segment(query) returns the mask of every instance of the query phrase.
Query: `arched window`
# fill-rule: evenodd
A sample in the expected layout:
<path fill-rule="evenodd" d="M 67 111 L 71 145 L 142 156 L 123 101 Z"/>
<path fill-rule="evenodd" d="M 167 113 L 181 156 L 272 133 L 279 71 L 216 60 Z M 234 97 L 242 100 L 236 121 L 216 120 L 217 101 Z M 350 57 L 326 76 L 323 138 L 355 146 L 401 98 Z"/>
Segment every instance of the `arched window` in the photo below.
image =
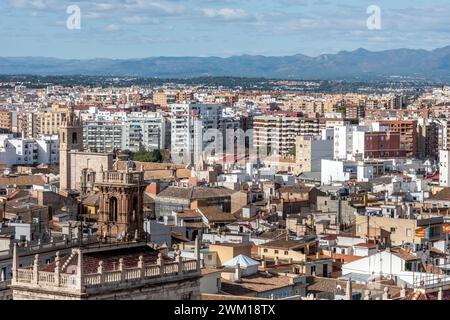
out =
<path fill-rule="evenodd" d="M 72 144 L 77 144 L 77 134 L 78 133 L 74 132 L 72 134 Z"/>
<path fill-rule="evenodd" d="M 133 222 L 136 221 L 136 217 L 139 211 L 139 203 L 138 198 L 139 197 L 135 196 L 133 198 L 133 213 L 132 220 Z"/>
<path fill-rule="evenodd" d="M 118 202 L 116 197 L 111 197 L 109 201 L 109 221 L 117 222 L 118 214 Z"/>
<path fill-rule="evenodd" d="M 62 134 L 62 143 L 66 143 L 66 136 L 64 131 Z"/>

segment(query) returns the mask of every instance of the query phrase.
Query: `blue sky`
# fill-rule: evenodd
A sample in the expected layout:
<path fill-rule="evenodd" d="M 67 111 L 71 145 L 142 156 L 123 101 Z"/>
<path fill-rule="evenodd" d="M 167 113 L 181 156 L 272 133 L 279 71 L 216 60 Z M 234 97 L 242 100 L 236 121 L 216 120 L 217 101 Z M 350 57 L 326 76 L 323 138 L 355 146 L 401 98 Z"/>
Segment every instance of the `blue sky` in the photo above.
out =
<path fill-rule="evenodd" d="M 138 58 L 154 56 L 228 56 L 246 54 L 279 55 L 290 55 L 300 53 L 316 56 L 322 53 L 333 53 L 343 50 L 353 50 L 361 47 L 375 51 L 402 47 L 430 49 L 450 45 L 450 0 L 248 0 L 96 0 L 92 1 L 50 0 L 0 0 L 0 56 L 40 56 L 66 58 Z M 81 30 L 70 30 L 66 28 L 67 6 L 76 4 L 81 8 Z M 366 23 L 369 16 L 366 12 L 369 5 L 378 5 L 381 10 L 381 30 L 368 30 Z"/>

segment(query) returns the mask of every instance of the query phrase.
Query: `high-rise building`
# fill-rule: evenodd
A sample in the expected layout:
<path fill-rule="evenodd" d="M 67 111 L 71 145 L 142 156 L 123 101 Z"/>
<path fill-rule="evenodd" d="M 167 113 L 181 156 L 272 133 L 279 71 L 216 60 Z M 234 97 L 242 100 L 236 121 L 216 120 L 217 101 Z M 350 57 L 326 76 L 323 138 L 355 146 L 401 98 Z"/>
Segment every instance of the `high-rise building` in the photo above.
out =
<path fill-rule="evenodd" d="M 253 121 L 254 137 L 254 147 L 260 150 L 267 148 L 267 154 L 272 155 L 287 156 L 293 152 L 296 142 L 296 137 L 302 135 L 319 135 L 319 123 L 317 119 L 310 119 L 301 117 L 298 115 L 272 115 L 256 116 Z"/>
<path fill-rule="evenodd" d="M 379 122 L 381 126 L 388 126 L 388 131 L 395 132 L 400 132 L 400 140 L 401 148 L 406 151 L 406 157 L 417 157 L 417 120 L 383 120 Z"/>
<path fill-rule="evenodd" d="M 4 133 L 10 133 L 12 132 L 13 122 L 13 115 L 11 111 L 7 110 L 0 110 L 0 131 L 2 131 Z"/>
<path fill-rule="evenodd" d="M 193 104 L 185 103 L 183 104 L 170 104 L 171 114 L 171 147 L 172 161 L 188 164 L 193 162 L 198 163 L 206 145 L 215 139 L 212 137 L 206 137 L 205 135 L 210 128 L 218 131 L 210 131 L 211 135 L 220 132 L 220 126 L 222 115 L 223 106 L 219 104 Z"/>

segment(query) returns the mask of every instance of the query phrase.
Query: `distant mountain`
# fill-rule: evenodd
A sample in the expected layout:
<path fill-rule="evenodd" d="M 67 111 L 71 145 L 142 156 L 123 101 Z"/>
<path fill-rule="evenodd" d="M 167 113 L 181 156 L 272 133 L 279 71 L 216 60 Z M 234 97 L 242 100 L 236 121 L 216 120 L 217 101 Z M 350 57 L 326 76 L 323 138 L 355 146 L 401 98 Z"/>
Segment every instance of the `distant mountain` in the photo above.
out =
<path fill-rule="evenodd" d="M 185 78 L 209 76 L 257 77 L 291 79 L 326 80 L 364 80 L 391 77 L 405 77 L 428 80 L 450 80 L 450 46 L 430 51 L 424 50 L 401 49 L 372 52 L 361 48 L 354 51 L 342 51 L 336 54 L 325 54 L 315 57 L 299 55 L 277 57 L 271 56 L 257 56 L 245 55 L 226 58 L 212 57 L 156 57 L 140 59 L 106 59 L 68 60 L 52 58 L 29 57 L 7 58 L 0 58 L 0 74 L 57 75 L 122 76 L 156 77 L 165 78 Z"/>

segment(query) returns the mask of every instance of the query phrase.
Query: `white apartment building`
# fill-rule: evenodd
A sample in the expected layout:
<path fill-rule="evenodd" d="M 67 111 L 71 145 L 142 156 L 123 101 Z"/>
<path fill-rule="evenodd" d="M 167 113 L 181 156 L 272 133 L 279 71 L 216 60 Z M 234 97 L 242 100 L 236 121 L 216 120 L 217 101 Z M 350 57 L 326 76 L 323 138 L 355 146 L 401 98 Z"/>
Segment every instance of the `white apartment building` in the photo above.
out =
<path fill-rule="evenodd" d="M 11 135 L 0 135 L 0 163 L 10 166 L 15 165 L 26 165 L 49 164 L 54 164 L 59 163 L 59 140 L 58 136 L 45 136 L 39 139 L 27 138 L 26 139 L 20 138 L 15 138 Z"/>
<path fill-rule="evenodd" d="M 149 150 L 167 149 L 170 141 L 168 122 L 162 113 L 135 113 L 127 114 L 123 112 L 112 113 L 108 112 L 99 112 L 95 114 L 90 113 L 84 114 L 83 129 L 83 135 L 85 148 L 94 152 L 112 152 L 120 150 L 129 150 L 135 153 L 141 149 Z"/>
<path fill-rule="evenodd" d="M 206 145 L 212 142 L 213 138 L 206 136 L 208 129 L 221 130 L 221 123 L 223 106 L 219 104 L 198 104 L 183 103 L 179 104 L 170 104 L 171 118 L 171 147 L 172 161 L 186 164 L 193 163 L 198 164 Z"/>
<path fill-rule="evenodd" d="M 334 159 L 339 160 L 345 160 L 350 159 L 354 156 L 358 154 L 364 154 L 364 133 L 370 131 L 370 128 L 366 126 L 359 126 L 346 125 L 342 126 L 334 126 Z"/>
<path fill-rule="evenodd" d="M 450 187 L 450 172 L 449 168 L 450 150 L 440 150 L 439 155 L 439 182 L 440 186 L 445 187 Z"/>

